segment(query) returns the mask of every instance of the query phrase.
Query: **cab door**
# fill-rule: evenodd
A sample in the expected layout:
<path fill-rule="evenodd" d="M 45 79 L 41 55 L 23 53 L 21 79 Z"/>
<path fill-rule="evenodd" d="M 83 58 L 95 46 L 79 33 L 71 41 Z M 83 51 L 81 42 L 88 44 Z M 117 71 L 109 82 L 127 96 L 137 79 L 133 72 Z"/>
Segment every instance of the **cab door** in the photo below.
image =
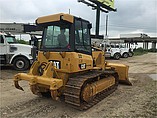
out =
<path fill-rule="evenodd" d="M 6 64 L 6 58 L 7 50 L 6 41 L 4 39 L 3 35 L 0 35 L 0 64 Z"/>

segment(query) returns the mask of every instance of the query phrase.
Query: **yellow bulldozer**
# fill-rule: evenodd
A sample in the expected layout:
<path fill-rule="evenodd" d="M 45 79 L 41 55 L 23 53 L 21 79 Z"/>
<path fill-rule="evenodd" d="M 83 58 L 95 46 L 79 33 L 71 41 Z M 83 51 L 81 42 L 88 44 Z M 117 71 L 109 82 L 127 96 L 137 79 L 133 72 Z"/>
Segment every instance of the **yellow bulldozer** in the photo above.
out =
<path fill-rule="evenodd" d="M 61 14 L 56 14 L 37 18 L 36 22 L 37 26 L 43 27 L 43 31 L 41 47 L 36 60 L 31 67 L 28 73 L 19 73 L 14 76 L 14 83 L 16 88 L 22 90 L 24 89 L 17 83 L 21 80 L 25 80 L 29 82 L 30 88 L 33 94 L 43 96 L 51 95 L 54 100 L 57 100 L 61 98 L 67 103 L 76 108 L 82 110 L 87 109 L 91 107 L 103 99 L 117 89 L 118 84 L 121 82 L 126 84 L 131 85 L 131 84 L 128 78 L 128 66 L 121 64 L 109 63 L 105 61 L 105 52 L 96 47 L 92 47 L 91 45 L 90 30 L 92 26 L 90 22 L 81 18 L 76 17 L 69 14 L 59 13 Z"/>

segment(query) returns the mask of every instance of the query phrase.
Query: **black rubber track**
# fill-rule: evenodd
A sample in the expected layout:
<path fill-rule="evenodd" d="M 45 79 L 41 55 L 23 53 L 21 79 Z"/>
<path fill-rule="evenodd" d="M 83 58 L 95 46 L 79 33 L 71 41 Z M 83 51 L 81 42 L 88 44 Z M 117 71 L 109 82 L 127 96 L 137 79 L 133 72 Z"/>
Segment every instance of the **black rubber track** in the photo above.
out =
<path fill-rule="evenodd" d="M 88 109 L 96 104 L 102 100 L 110 94 L 114 92 L 117 88 L 118 84 L 118 80 L 119 80 L 117 72 L 116 72 L 113 70 L 106 70 L 104 71 L 91 71 L 82 75 L 78 75 L 74 77 L 69 78 L 69 80 L 66 85 L 64 94 L 65 102 L 75 108 L 80 110 L 84 110 Z M 81 95 L 82 88 L 83 89 L 87 83 L 89 83 L 97 81 L 97 78 L 100 77 L 100 79 L 109 76 L 114 76 L 116 81 L 114 85 L 108 88 L 94 96 L 91 102 L 88 103 L 82 100 L 81 97 L 82 93 Z"/>

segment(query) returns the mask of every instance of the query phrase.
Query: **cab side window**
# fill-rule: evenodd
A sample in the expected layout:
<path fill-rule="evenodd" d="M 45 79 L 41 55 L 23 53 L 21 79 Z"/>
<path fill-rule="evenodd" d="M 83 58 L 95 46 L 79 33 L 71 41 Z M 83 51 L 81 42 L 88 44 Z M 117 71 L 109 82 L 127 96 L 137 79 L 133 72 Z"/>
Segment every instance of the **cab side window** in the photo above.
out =
<path fill-rule="evenodd" d="M 0 39 L 0 44 L 4 44 L 4 40 L 1 34 Z"/>
<path fill-rule="evenodd" d="M 76 51 L 87 54 L 91 54 L 91 49 L 90 34 L 90 29 L 88 27 L 88 22 L 82 21 L 75 19 L 75 47 Z"/>

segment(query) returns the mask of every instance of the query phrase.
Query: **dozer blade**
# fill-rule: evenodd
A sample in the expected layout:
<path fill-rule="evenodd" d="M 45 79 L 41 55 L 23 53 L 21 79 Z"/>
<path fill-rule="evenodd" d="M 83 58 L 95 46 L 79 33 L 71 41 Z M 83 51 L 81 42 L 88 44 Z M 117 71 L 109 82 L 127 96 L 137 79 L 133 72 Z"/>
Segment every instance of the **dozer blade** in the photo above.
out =
<path fill-rule="evenodd" d="M 132 83 L 128 80 L 130 79 L 125 79 L 127 80 L 119 80 L 120 85 L 121 84 L 128 85 L 132 86 Z"/>
<path fill-rule="evenodd" d="M 110 67 L 115 68 L 115 69 L 119 76 L 119 83 L 127 85 L 130 85 L 131 87 L 132 84 L 129 79 L 128 76 L 128 72 L 129 66 L 122 64 L 111 63 L 107 63 L 107 64 L 106 68 Z"/>

